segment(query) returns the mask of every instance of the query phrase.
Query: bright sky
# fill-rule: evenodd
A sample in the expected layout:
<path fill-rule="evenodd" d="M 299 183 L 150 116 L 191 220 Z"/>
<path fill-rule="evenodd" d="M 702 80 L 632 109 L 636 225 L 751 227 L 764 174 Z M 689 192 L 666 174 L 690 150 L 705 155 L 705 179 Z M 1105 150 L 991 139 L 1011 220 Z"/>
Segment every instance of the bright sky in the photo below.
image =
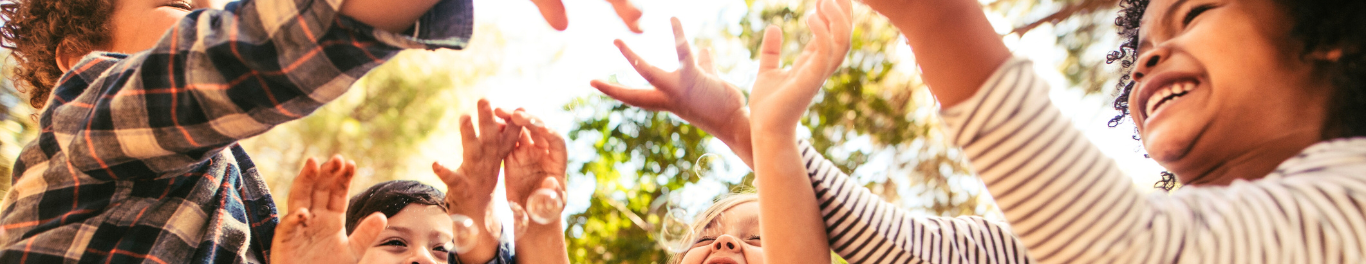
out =
<path fill-rule="evenodd" d="M 525 107 L 532 113 L 541 117 L 552 127 L 561 132 L 568 131 L 575 120 L 571 114 L 562 110 L 562 106 L 574 98 L 598 93 L 587 84 L 593 79 L 604 79 L 614 75 L 623 83 L 640 87 L 647 85 L 631 68 L 612 44 L 613 39 L 621 38 L 646 60 L 662 68 L 671 69 L 678 65 L 668 18 L 678 16 L 689 38 L 720 36 L 723 25 L 736 25 L 747 9 L 742 0 L 636 1 L 645 14 L 640 23 L 645 33 L 636 35 L 627 30 L 604 0 L 564 0 L 570 21 L 569 29 L 562 32 L 551 29 L 542 19 L 529 0 L 475 0 L 477 23 L 499 30 L 505 44 L 501 50 L 502 63 L 496 75 L 472 88 L 482 91 L 496 106 L 508 108 Z M 1022 37 L 1008 36 L 1005 41 L 1016 53 L 1032 59 L 1041 75 L 1055 87 L 1051 95 L 1054 102 L 1107 155 L 1117 160 L 1122 170 L 1133 177 L 1136 185 L 1147 187 L 1157 180 L 1161 168 L 1152 161 L 1143 157 L 1138 142 L 1130 139 L 1134 131 L 1131 124 L 1109 129 L 1105 124 L 1116 112 L 1108 106 L 1112 98 L 1108 95 L 1083 96 L 1078 89 L 1064 89 L 1065 81 L 1055 65 L 1066 57 L 1064 51 L 1054 48 L 1055 34 L 1052 26 L 1045 25 Z M 712 47 L 717 50 L 719 66 L 734 65 L 730 75 L 723 77 L 747 89 L 755 65 L 747 59 L 749 54 L 742 47 Z M 566 213 L 584 211 L 594 186 L 592 179 L 570 180 L 570 198 Z M 987 13 L 999 32 L 1008 31 L 1014 19 Z M 592 153 L 591 146 L 584 143 L 570 145 L 571 161 L 575 153 Z M 1101 43 L 1089 56 L 1103 56 L 1113 44 Z M 461 52 L 495 52 L 476 46 Z M 909 59 L 908 48 L 903 45 L 898 56 Z M 455 137 L 437 138 L 438 142 L 458 142 Z M 718 140 L 711 149 L 727 150 Z M 729 153 L 719 153 L 729 156 L 732 164 L 742 164 Z"/>

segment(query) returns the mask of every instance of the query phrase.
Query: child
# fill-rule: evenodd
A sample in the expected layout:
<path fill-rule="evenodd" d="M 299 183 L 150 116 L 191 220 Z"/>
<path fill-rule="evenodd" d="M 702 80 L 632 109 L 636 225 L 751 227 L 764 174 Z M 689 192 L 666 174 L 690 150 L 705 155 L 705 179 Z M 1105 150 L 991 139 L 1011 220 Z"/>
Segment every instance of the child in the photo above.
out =
<path fill-rule="evenodd" d="M 1 43 L 15 51 L 17 83 L 29 93 L 31 105 L 43 109 L 39 119 L 43 134 L 21 152 L 14 169 L 14 187 L 5 200 L 0 222 L 6 232 L 0 239 L 0 263 L 38 263 L 90 261 L 120 262 L 227 263 L 257 262 L 272 257 L 272 234 L 279 220 L 268 191 L 249 158 L 235 142 L 262 133 L 278 124 L 303 117 L 343 93 L 357 78 L 405 48 L 462 48 L 468 41 L 472 24 L 472 5 L 470 0 L 424 0 L 400 5 L 374 0 L 322 1 L 249 0 L 223 5 L 222 1 L 81 0 L 23 1 L 6 2 L 0 9 L 6 21 L 0 31 Z M 314 245 L 288 245 L 304 253 L 329 252 Z M 546 16 L 563 13 L 551 8 Z"/>
<path fill-rule="evenodd" d="M 692 224 L 690 228 L 693 232 L 688 240 L 693 241 L 688 250 L 673 255 L 668 264 L 732 263 L 741 263 L 760 264 L 764 263 L 762 238 L 759 232 L 758 196 L 754 194 L 734 194 L 717 201 L 703 212 Z"/>
<path fill-rule="evenodd" d="M 754 99 L 753 138 L 771 138 L 776 144 L 754 142 L 756 168 L 772 161 L 774 174 L 755 169 L 763 184 L 806 177 L 817 193 L 803 200 L 770 200 L 762 205 L 782 208 L 818 203 L 830 245 L 852 262 L 966 262 L 1011 263 L 1039 261 L 1048 263 L 1185 262 L 1218 263 L 1266 262 L 1361 263 L 1365 237 L 1355 230 L 1366 222 L 1360 209 L 1351 205 L 1365 189 L 1358 184 L 1366 165 L 1362 136 L 1366 125 L 1357 113 L 1366 106 L 1361 61 L 1363 3 L 1350 1 L 1302 2 L 1280 1 L 1126 1 L 1120 23 L 1131 42 L 1111 59 L 1125 59 L 1137 66 L 1118 104 L 1136 121 L 1147 151 L 1188 186 L 1170 194 L 1140 195 L 1120 172 L 1047 104 L 1046 87 L 1033 76 L 1027 62 L 1011 57 L 981 13 L 978 2 L 865 1 L 886 16 L 905 33 L 954 134 L 1012 224 L 1014 230 L 977 218 L 910 217 L 855 185 L 812 150 L 788 136 L 819 85 L 756 85 Z M 826 238 L 765 233 L 769 240 Z M 783 165 L 807 167 L 805 171 L 781 171 Z M 791 214 L 787 221 L 801 221 L 810 214 Z M 804 187 L 776 189 L 800 193 L 812 190 Z M 768 250 L 781 256 L 792 251 Z M 689 109 L 684 104 L 669 111 Z M 1127 105 L 1143 106 L 1129 112 Z"/>
<path fill-rule="evenodd" d="M 387 225 L 372 242 L 368 244 L 358 263 L 365 264 L 396 263 L 461 263 L 451 255 L 457 253 L 453 243 L 454 231 L 444 194 L 433 187 L 412 180 L 396 180 L 377 184 L 351 197 L 346 215 L 347 234 L 352 235 L 362 218 L 377 213 L 384 215 L 387 220 Z"/>

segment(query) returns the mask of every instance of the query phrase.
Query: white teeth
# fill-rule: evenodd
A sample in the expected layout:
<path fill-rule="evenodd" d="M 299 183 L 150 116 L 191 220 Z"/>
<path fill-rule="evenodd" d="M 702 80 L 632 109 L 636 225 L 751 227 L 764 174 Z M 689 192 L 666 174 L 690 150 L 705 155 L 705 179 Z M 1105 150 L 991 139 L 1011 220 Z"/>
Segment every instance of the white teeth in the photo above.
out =
<path fill-rule="evenodd" d="M 1158 105 L 1164 101 L 1167 98 L 1174 94 L 1182 94 L 1190 91 L 1195 88 L 1195 84 L 1192 82 L 1182 82 L 1173 84 L 1166 87 L 1158 88 L 1159 90 L 1155 91 L 1147 101 L 1146 111 L 1148 115 L 1152 115 L 1155 111 Z M 1172 98 L 1173 102 L 1176 98 Z"/>

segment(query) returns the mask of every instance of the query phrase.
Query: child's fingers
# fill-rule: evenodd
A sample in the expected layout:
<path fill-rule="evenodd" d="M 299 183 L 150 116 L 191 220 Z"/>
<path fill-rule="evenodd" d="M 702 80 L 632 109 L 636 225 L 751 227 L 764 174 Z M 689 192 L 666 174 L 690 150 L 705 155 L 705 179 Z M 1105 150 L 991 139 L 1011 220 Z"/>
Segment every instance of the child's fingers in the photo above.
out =
<path fill-rule="evenodd" d="M 567 159 L 566 144 L 564 139 L 554 130 L 544 126 L 536 126 L 538 143 L 546 146 L 548 151 L 551 156 L 552 160 L 561 161 L 566 161 Z M 564 172 L 555 172 L 559 174 Z"/>
<path fill-rule="evenodd" d="M 760 54 L 760 72 L 778 69 L 779 67 L 781 48 L 783 39 L 781 29 L 775 25 L 771 25 L 765 30 L 765 34 L 761 45 Z"/>
<path fill-rule="evenodd" d="M 346 210 L 348 200 L 347 197 L 352 180 L 354 176 L 356 167 L 354 161 L 347 161 L 339 171 L 336 182 L 330 192 L 329 201 L 326 208 L 335 212 L 345 212 Z"/>
<path fill-rule="evenodd" d="M 493 112 L 490 103 L 487 99 L 481 98 L 477 104 L 477 110 L 478 114 L 480 135 L 481 137 L 485 136 L 487 132 L 492 132 L 498 129 L 496 120 L 493 117 Z"/>
<path fill-rule="evenodd" d="M 387 225 L 387 218 L 382 212 L 375 212 L 360 221 L 347 239 L 351 253 L 359 258 L 366 250 L 378 237 L 380 233 L 384 230 Z"/>
<path fill-rule="evenodd" d="M 462 147 L 469 151 L 474 145 L 475 147 L 478 143 L 478 136 L 471 117 L 471 116 L 467 114 L 461 116 L 460 123 L 460 130 L 462 142 Z"/>
<path fill-rule="evenodd" d="M 627 0 L 606 0 L 611 4 L 618 15 L 632 32 L 636 33 L 640 33 L 644 32 L 640 28 L 638 22 L 642 15 L 642 12 Z"/>
<path fill-rule="evenodd" d="M 320 166 L 319 170 L 312 194 L 311 208 L 315 211 L 326 209 L 330 203 L 332 197 L 331 190 L 335 186 L 339 176 L 336 172 L 344 165 L 339 155 L 335 155 Z"/>
<path fill-rule="evenodd" d="M 299 175 L 296 177 L 291 185 L 287 204 L 289 209 L 307 208 L 311 206 L 312 192 L 315 188 L 316 181 L 318 170 L 317 159 L 309 157 L 306 161 Z"/>
<path fill-rule="evenodd" d="M 594 80 L 589 83 L 593 87 L 612 98 L 632 106 L 638 107 L 653 111 L 663 110 L 667 104 L 668 100 L 666 95 L 660 91 L 655 89 L 640 89 L 630 88 L 598 80 Z"/>
<path fill-rule="evenodd" d="M 847 54 L 850 48 L 850 42 L 852 31 L 852 23 L 850 15 L 848 0 L 825 0 L 823 5 L 826 6 L 825 10 L 830 10 L 825 13 L 827 25 L 832 36 L 832 43 L 831 50 L 832 60 L 828 71 L 832 73 L 842 64 L 844 56 Z"/>
<path fill-rule="evenodd" d="M 699 55 L 698 64 L 701 69 L 706 73 L 714 75 L 719 75 L 714 65 L 713 56 L 712 52 L 710 48 L 704 48 L 699 51 Z"/>
<path fill-rule="evenodd" d="M 438 162 L 432 162 L 432 168 L 433 172 L 445 183 L 448 185 L 452 185 L 458 181 L 458 174 L 450 168 Z"/>
<path fill-rule="evenodd" d="M 531 0 L 538 8 L 545 20 L 555 29 L 561 31 L 566 29 L 568 23 L 565 12 L 565 8 L 563 4 L 560 0 Z"/>
<path fill-rule="evenodd" d="M 680 62 L 684 65 L 692 62 L 692 51 L 682 27 L 680 20 L 676 17 L 672 17 L 671 21 L 673 32 L 675 36 L 675 42 L 677 55 Z"/>
<path fill-rule="evenodd" d="M 627 60 L 640 75 L 649 82 L 657 87 L 661 85 L 656 84 L 667 72 L 646 62 L 622 41 L 618 39 L 613 42 L 619 49 Z"/>
<path fill-rule="evenodd" d="M 808 26 L 812 32 L 813 38 L 808 44 L 801 57 L 805 58 L 804 62 L 794 64 L 793 72 L 801 72 L 805 75 L 814 73 L 816 75 L 808 75 L 805 77 L 819 77 L 824 78 L 827 74 L 828 64 L 830 60 L 829 49 L 831 38 L 827 23 L 817 15 L 815 18 L 807 21 Z"/>
<path fill-rule="evenodd" d="M 519 137 L 517 143 L 519 148 L 533 148 L 537 142 L 533 142 L 531 132 L 527 129 L 522 129 L 520 133 L 519 132 Z"/>

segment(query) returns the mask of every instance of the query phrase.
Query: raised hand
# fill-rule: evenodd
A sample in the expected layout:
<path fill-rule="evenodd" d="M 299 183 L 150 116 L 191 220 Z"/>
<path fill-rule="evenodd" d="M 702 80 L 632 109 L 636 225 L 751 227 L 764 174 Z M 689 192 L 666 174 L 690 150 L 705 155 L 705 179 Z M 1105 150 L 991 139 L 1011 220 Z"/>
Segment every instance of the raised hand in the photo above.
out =
<path fill-rule="evenodd" d="M 519 125 L 525 128 L 521 135 L 516 147 L 506 160 L 506 193 L 509 200 L 516 203 L 525 204 L 527 199 L 534 191 L 544 188 L 550 188 L 557 192 L 563 192 L 564 188 L 567 165 L 567 154 L 564 139 L 556 132 L 548 128 L 537 118 L 528 114 L 523 110 L 519 109 L 513 112 L 499 111 L 499 115 L 509 119 L 514 124 Z"/>
<path fill-rule="evenodd" d="M 478 125 L 474 124 L 469 115 L 461 117 L 461 133 L 463 149 L 463 160 L 459 168 L 453 170 L 438 163 L 433 163 L 433 171 L 447 186 L 446 200 L 449 206 L 449 213 L 463 215 L 473 220 L 476 226 L 482 227 L 487 225 L 498 226 L 497 219 L 484 219 L 498 180 L 498 173 L 504 158 L 511 152 L 522 129 L 520 125 L 508 124 L 502 119 L 494 116 L 494 112 L 487 99 L 480 99 L 477 104 Z M 469 253 L 459 255 L 463 263 L 480 263 L 485 262 L 496 254 L 498 235 L 491 232 L 481 232 L 479 241 Z"/>
<path fill-rule="evenodd" d="M 562 228 L 562 223 L 559 219 L 559 212 L 537 212 L 539 206 L 528 199 L 538 192 L 552 192 L 559 196 L 561 205 L 558 210 L 562 210 L 564 198 L 567 163 L 567 153 L 564 139 L 553 130 L 548 128 L 539 119 L 528 114 L 522 108 L 510 113 L 499 108 L 498 115 L 524 128 L 516 148 L 506 159 L 505 179 L 506 193 L 510 203 L 525 204 L 529 214 L 545 213 L 542 217 L 554 219 L 543 223 L 531 221 L 523 234 L 518 236 L 516 249 L 518 260 L 527 263 L 569 263 Z"/>
<path fill-rule="evenodd" d="M 748 163 L 750 159 L 749 134 L 749 114 L 745 108 L 744 96 L 736 86 L 720 79 L 717 75 L 710 52 L 704 49 L 695 57 L 677 17 L 672 22 L 680 68 L 674 71 L 665 71 L 643 60 L 619 39 L 614 42 L 639 74 L 655 87 L 648 89 L 635 89 L 594 79 L 590 84 L 605 94 L 630 105 L 654 111 L 668 111 L 726 142 L 744 160 Z"/>
<path fill-rule="evenodd" d="M 287 203 L 291 212 L 285 216 L 275 230 L 271 251 L 271 263 L 324 263 L 333 264 L 356 263 L 364 253 L 366 249 L 386 226 L 387 220 L 382 213 L 372 214 L 360 222 L 350 236 L 346 236 L 345 219 L 350 183 L 355 171 L 355 162 L 346 161 L 339 154 L 320 166 L 315 159 L 309 158 L 291 186 Z"/>
<path fill-rule="evenodd" d="M 494 116 L 494 112 L 487 99 L 480 99 L 477 104 L 478 125 L 474 124 L 469 115 L 461 116 L 461 133 L 463 152 L 463 160 L 459 168 L 453 170 L 439 163 L 433 163 L 433 170 L 448 187 L 447 201 L 450 205 L 453 213 L 461 213 L 477 219 L 481 217 L 491 199 L 493 190 L 496 186 L 499 170 L 503 160 L 512 150 L 521 130 L 520 125 L 508 124 L 502 119 Z"/>
<path fill-rule="evenodd" d="M 819 4 L 816 16 L 811 16 L 806 22 L 814 36 L 798 57 L 790 69 L 783 69 L 779 67 L 782 42 L 782 32 L 777 26 L 770 26 L 765 32 L 765 36 L 761 47 L 760 67 L 749 103 L 753 113 L 752 125 L 756 134 L 761 132 L 767 135 L 792 135 L 802 115 L 824 82 L 838 67 L 848 50 L 849 35 L 852 27 L 847 12 L 833 0 L 821 0 Z"/>
<path fill-rule="evenodd" d="M 565 30 L 568 25 L 565 9 L 562 0 L 532 0 L 548 23 L 557 30 Z M 631 31 L 637 33 L 642 32 L 638 25 L 638 21 L 642 15 L 641 11 L 633 5 L 627 0 L 605 0 L 612 5 L 617 14 Z"/>

